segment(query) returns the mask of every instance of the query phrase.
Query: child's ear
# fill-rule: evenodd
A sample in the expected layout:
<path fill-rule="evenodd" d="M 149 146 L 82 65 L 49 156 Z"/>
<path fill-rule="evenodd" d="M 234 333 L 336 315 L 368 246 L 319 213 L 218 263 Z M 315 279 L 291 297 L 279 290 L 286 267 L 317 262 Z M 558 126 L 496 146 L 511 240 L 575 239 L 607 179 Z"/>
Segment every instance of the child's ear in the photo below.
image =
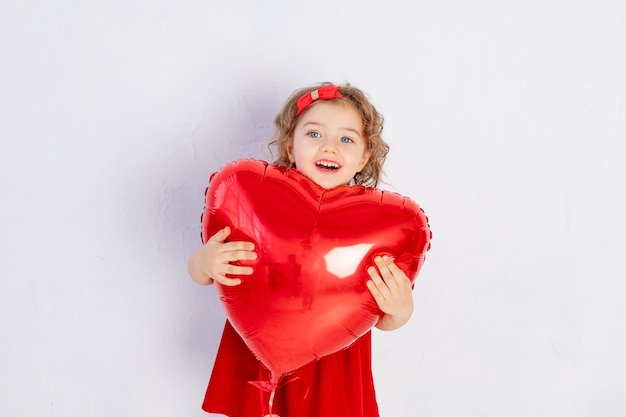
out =
<path fill-rule="evenodd" d="M 293 151 L 294 146 L 293 145 L 293 139 L 288 139 L 287 141 L 286 148 L 289 160 L 291 163 L 295 163 L 295 159 Z"/>
<path fill-rule="evenodd" d="M 365 152 L 364 150 L 363 156 L 361 162 L 359 166 L 359 171 L 361 171 L 366 165 L 371 155 L 371 151 L 367 150 Z"/>

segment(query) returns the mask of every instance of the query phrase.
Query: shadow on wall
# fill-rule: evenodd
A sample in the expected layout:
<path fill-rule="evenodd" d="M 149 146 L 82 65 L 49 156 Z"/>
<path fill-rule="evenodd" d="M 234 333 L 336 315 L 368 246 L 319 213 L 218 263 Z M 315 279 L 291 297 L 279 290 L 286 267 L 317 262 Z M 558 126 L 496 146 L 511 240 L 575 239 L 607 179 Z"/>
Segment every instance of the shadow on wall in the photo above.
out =
<path fill-rule="evenodd" d="M 200 121 L 190 129 L 181 129 L 179 138 L 172 140 L 172 151 L 157 167 L 152 178 L 161 178 L 161 184 L 157 184 L 159 196 L 149 196 L 150 201 L 158 197 L 159 212 L 155 226 L 159 231 L 158 253 L 168 273 L 167 293 L 173 295 L 173 310 L 179 311 L 177 327 L 186 330 L 180 334 L 181 349 L 192 353 L 188 356 L 197 364 L 213 359 L 220 339 L 225 317 L 214 289 L 197 286 L 187 275 L 186 266 L 189 255 L 201 245 L 200 228 L 200 218 L 204 205 L 204 195 L 210 175 L 228 162 L 242 158 L 270 159 L 266 144 L 273 133 L 273 118 L 284 100 L 270 84 L 261 89 L 241 85 L 237 88 L 230 88 L 228 95 L 216 93 L 210 95 L 223 98 L 210 102 Z M 253 84 L 257 87 L 257 80 Z"/>

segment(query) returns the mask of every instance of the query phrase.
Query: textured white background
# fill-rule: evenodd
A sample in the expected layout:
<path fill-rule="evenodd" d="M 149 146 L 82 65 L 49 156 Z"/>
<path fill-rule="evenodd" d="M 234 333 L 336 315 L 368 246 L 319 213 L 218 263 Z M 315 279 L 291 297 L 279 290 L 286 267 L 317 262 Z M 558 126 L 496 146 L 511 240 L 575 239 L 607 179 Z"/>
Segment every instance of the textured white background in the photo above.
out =
<path fill-rule="evenodd" d="M 199 217 L 208 176 L 226 162 L 243 157 L 265 157 L 263 142 L 272 134 L 272 118 L 292 90 L 319 81 L 351 82 L 365 90 L 386 118 L 386 137 L 392 146 L 385 186 L 412 197 L 426 209 L 434 234 L 433 247 L 415 288 L 416 313 L 408 325 L 393 333 L 374 332 L 374 366 L 382 417 L 518 417 L 621 417 L 626 409 L 626 52 L 626 3 L 622 1 L 382 1 L 360 0 L 307 2 L 187 0 L 32 1 L 2 0 L 0 7 L 0 416 L 171 417 L 204 415 L 199 408 L 213 362 L 224 318 L 213 288 L 197 287 L 186 275 L 186 259 L 199 245 Z"/>

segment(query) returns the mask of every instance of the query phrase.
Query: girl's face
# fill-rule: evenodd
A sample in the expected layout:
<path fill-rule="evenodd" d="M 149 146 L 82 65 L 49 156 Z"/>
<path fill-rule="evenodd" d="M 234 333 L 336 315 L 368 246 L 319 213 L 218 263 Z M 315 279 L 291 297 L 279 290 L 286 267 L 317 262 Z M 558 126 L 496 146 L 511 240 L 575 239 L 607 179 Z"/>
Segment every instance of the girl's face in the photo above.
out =
<path fill-rule="evenodd" d="M 363 135 L 363 126 L 361 117 L 349 104 L 326 101 L 319 101 L 313 105 L 302 114 L 297 122 L 291 142 L 287 147 L 289 158 L 299 171 L 319 185 L 327 189 L 348 184 L 357 172 L 361 171 L 366 164 L 370 155 L 366 148 L 366 141 Z"/>

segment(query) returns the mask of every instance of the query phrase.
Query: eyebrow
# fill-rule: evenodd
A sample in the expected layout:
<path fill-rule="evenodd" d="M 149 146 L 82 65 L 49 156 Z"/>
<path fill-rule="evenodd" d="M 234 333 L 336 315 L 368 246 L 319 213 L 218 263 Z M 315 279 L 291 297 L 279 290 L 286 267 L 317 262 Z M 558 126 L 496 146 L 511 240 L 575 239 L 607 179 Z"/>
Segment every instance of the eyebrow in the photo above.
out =
<path fill-rule="evenodd" d="M 327 127 L 322 123 L 321 123 L 313 121 L 308 121 L 301 126 L 304 127 L 302 128 L 310 126 L 308 125 L 323 127 Z M 346 130 L 352 132 L 360 137 L 361 135 L 362 137 L 362 133 L 355 129 L 348 127 L 340 127 L 340 129 Z"/>

